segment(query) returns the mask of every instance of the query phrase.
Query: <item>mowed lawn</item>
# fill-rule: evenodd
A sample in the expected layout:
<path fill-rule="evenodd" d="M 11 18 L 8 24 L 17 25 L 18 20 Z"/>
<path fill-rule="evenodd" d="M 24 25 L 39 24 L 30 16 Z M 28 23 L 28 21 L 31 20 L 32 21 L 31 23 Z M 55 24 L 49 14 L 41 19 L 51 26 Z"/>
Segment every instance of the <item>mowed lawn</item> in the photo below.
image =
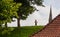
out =
<path fill-rule="evenodd" d="M 27 26 L 23 27 L 19 28 L 20 29 L 15 28 L 15 30 L 10 33 L 12 34 L 4 36 L 5 37 L 28 37 L 34 33 L 35 32 L 42 29 L 44 26 Z"/>

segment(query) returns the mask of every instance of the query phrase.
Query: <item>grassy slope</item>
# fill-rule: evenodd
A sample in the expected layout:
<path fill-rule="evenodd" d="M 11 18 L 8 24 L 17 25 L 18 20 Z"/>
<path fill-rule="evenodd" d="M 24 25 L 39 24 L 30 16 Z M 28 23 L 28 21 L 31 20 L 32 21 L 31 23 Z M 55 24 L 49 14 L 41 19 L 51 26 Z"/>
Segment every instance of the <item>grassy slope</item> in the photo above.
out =
<path fill-rule="evenodd" d="M 35 32 L 38 31 L 38 30 L 43 28 L 43 26 L 28 26 L 26 27 L 22 27 L 19 29 L 15 29 L 12 33 L 12 34 L 7 37 L 27 37 L 31 35 Z"/>

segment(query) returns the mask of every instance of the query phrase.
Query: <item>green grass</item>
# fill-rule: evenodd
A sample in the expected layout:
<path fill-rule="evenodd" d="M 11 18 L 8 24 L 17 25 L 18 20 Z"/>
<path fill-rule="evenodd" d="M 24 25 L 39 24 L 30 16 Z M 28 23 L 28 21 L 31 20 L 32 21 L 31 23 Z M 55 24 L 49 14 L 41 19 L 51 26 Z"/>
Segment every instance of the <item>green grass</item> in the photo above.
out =
<path fill-rule="evenodd" d="M 43 28 L 43 26 L 25 26 L 27 27 L 22 27 L 18 29 L 16 27 L 15 30 L 11 32 L 11 34 L 6 36 L 7 37 L 28 37 L 34 33 L 34 32 L 38 31 L 38 30 Z M 4 37 L 5 37 L 5 36 L 4 36 Z"/>

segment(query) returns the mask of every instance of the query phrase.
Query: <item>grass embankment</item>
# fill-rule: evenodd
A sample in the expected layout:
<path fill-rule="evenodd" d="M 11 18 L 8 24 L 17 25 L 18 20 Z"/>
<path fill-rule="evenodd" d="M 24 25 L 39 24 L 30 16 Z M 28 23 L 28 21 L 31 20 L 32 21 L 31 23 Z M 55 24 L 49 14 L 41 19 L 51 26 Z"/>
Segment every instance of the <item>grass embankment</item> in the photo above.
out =
<path fill-rule="evenodd" d="M 43 28 L 43 26 L 25 26 L 27 27 L 22 27 L 19 29 L 15 28 L 15 30 L 11 33 L 12 34 L 5 37 L 28 37 L 34 33 L 34 32 L 38 31 L 38 30 Z"/>

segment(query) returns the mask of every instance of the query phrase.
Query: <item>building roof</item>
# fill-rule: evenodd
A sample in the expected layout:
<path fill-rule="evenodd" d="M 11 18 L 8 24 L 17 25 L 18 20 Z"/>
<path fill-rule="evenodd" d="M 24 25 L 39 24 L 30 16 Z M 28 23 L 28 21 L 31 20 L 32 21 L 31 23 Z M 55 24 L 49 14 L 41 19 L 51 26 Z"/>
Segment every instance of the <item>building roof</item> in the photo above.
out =
<path fill-rule="evenodd" d="M 29 37 L 60 37 L 60 14 L 49 23 L 41 30 L 40 30 Z"/>

